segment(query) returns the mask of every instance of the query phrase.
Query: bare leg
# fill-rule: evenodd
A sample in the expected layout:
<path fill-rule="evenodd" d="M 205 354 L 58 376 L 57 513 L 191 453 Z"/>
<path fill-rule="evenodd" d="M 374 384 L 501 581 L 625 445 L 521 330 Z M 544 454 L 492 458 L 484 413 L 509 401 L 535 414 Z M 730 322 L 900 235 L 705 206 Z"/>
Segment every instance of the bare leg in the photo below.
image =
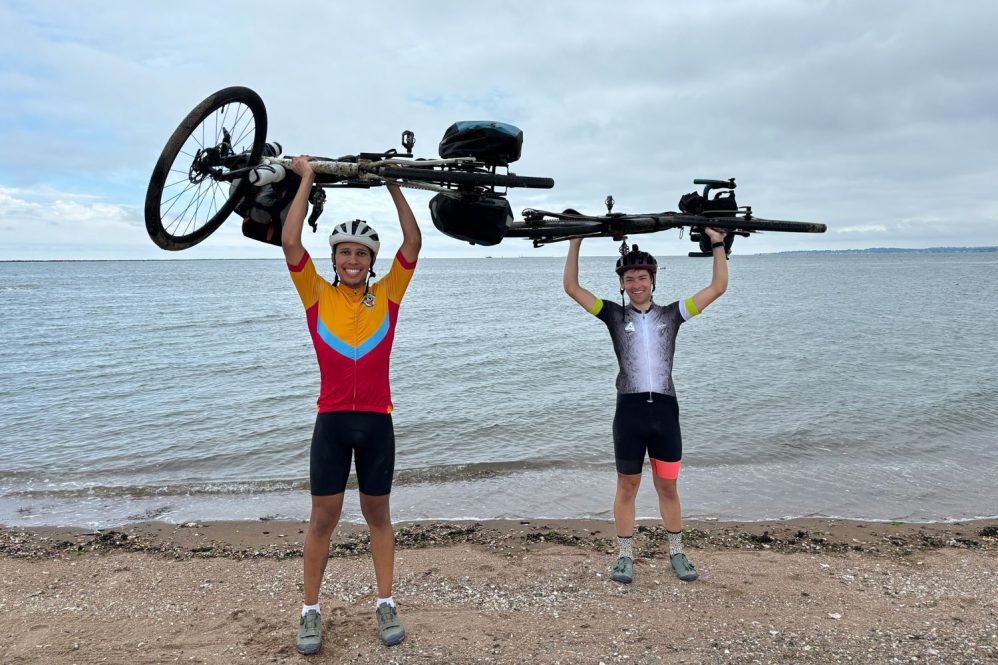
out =
<path fill-rule="evenodd" d="M 327 496 L 312 496 L 312 507 L 308 532 L 305 539 L 304 550 L 304 604 L 311 605 L 318 603 L 319 593 L 324 572 L 328 560 L 330 539 L 340 517 L 344 493 Z"/>
<path fill-rule="evenodd" d="M 682 529 L 680 500 L 678 495 L 676 479 L 667 479 L 655 476 L 653 480 L 658 497 L 661 516 L 665 527 L 672 532 L 678 532 Z"/>
<path fill-rule="evenodd" d="M 618 474 L 616 492 L 614 503 L 614 516 L 617 536 L 626 537 L 633 535 L 635 523 L 635 501 L 641 478 L 641 474 Z"/>
<path fill-rule="evenodd" d="M 378 590 L 378 598 L 386 598 L 392 595 L 393 572 L 394 562 L 394 535 L 390 513 L 390 495 L 372 496 L 360 493 L 360 502 L 362 513 L 369 527 L 371 535 L 371 548 Z"/>

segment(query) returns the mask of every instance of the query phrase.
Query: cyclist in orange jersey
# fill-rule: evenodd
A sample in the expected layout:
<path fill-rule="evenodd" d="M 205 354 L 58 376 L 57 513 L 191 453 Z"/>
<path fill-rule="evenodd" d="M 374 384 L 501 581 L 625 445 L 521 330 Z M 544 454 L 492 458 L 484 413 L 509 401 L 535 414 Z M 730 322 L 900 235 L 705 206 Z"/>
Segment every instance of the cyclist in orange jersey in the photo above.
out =
<path fill-rule="evenodd" d="M 292 170 L 302 178 L 282 229 L 282 246 L 292 279 L 303 304 L 320 371 L 321 386 L 310 452 L 311 517 L 304 547 L 304 598 L 296 647 L 303 654 L 317 653 L 321 646 L 320 586 L 328 558 L 330 539 L 340 517 L 352 457 L 355 461 L 361 509 L 371 533 L 371 548 L 378 590 L 375 612 L 381 640 L 388 646 L 399 643 L 406 636 L 392 597 L 394 538 L 389 502 L 394 467 L 395 447 L 389 379 L 389 361 L 399 307 L 414 270 L 421 245 L 421 235 L 415 217 L 397 185 L 386 186 L 397 209 L 404 240 L 385 276 L 372 284 L 374 264 L 381 246 L 379 236 L 365 221 L 355 220 L 337 225 L 330 236 L 334 277 L 332 284 L 321 277 L 301 241 L 309 193 L 316 176 L 306 155 L 293 159 Z"/>

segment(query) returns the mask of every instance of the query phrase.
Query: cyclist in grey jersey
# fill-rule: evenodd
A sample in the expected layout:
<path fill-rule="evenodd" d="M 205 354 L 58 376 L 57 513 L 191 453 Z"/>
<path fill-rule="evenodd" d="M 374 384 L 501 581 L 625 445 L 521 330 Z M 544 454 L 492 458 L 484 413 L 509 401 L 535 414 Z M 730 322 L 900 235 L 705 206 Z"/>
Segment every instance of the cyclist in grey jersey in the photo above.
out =
<path fill-rule="evenodd" d="M 582 239 L 571 239 L 562 282 L 566 293 L 585 309 L 605 323 L 609 330 L 620 369 L 617 379 L 617 407 L 613 427 L 617 483 L 614 505 L 614 515 L 619 547 L 619 555 L 612 578 L 625 583 L 633 580 L 632 540 L 635 518 L 635 503 L 645 455 L 649 456 L 662 519 L 669 535 L 671 563 L 677 576 L 684 581 L 694 581 L 698 574 L 683 552 L 681 510 L 677 487 L 682 448 L 678 409 L 672 377 L 672 367 L 676 335 L 681 324 L 699 313 L 725 292 L 728 282 L 727 259 L 723 241 L 726 233 L 708 227 L 706 231 L 712 242 L 713 262 L 711 283 L 691 297 L 661 307 L 651 300 L 656 284 L 657 264 L 654 258 L 635 247 L 617 262 L 621 296 L 626 292 L 631 302 L 625 306 L 602 300 L 580 286 L 578 279 L 578 259 Z"/>
<path fill-rule="evenodd" d="M 676 396 L 672 376 L 672 370 L 676 336 L 680 325 L 694 316 L 686 302 L 676 302 L 663 306 L 652 303 L 648 311 L 642 311 L 631 305 L 624 307 L 612 302 L 602 301 L 602 305 L 596 316 L 607 325 L 620 368 L 616 383 L 617 392 L 621 394 L 642 393 L 657 393 Z"/>

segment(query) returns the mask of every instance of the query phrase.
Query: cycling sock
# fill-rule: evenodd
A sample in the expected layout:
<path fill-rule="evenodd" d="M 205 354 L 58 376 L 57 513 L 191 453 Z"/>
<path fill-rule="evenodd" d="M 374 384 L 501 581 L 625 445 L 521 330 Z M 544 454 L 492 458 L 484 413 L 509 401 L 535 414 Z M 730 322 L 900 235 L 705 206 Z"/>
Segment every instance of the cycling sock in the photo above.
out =
<path fill-rule="evenodd" d="M 667 531 L 668 539 L 669 539 L 670 557 L 683 552 L 682 535 L 682 531 L 677 532 Z"/>
<path fill-rule="evenodd" d="M 321 614 L 320 607 L 320 603 L 315 603 L 317 604 L 311 605 L 303 604 L 301 612 L 301 616 L 306 616 L 307 612 L 314 609 L 317 613 Z"/>
<path fill-rule="evenodd" d="M 383 604 L 387 604 L 392 607 L 396 607 L 392 596 L 388 596 L 387 598 L 377 598 L 376 605 L 376 609 Z"/>
<path fill-rule="evenodd" d="M 619 552 L 619 557 L 625 557 L 633 559 L 633 549 L 632 545 L 633 541 L 633 536 L 624 537 L 620 536 L 617 537 Z"/>

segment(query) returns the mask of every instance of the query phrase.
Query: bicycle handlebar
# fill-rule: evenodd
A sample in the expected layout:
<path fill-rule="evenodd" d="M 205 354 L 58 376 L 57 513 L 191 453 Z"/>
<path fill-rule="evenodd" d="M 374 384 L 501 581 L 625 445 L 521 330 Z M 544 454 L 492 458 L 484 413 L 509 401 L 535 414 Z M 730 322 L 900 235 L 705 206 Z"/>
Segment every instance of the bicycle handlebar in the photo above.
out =
<path fill-rule="evenodd" d="M 734 189 L 736 186 L 734 177 L 727 180 L 705 179 L 694 179 L 693 182 L 696 185 L 706 185 L 712 188 L 727 188 Z"/>

